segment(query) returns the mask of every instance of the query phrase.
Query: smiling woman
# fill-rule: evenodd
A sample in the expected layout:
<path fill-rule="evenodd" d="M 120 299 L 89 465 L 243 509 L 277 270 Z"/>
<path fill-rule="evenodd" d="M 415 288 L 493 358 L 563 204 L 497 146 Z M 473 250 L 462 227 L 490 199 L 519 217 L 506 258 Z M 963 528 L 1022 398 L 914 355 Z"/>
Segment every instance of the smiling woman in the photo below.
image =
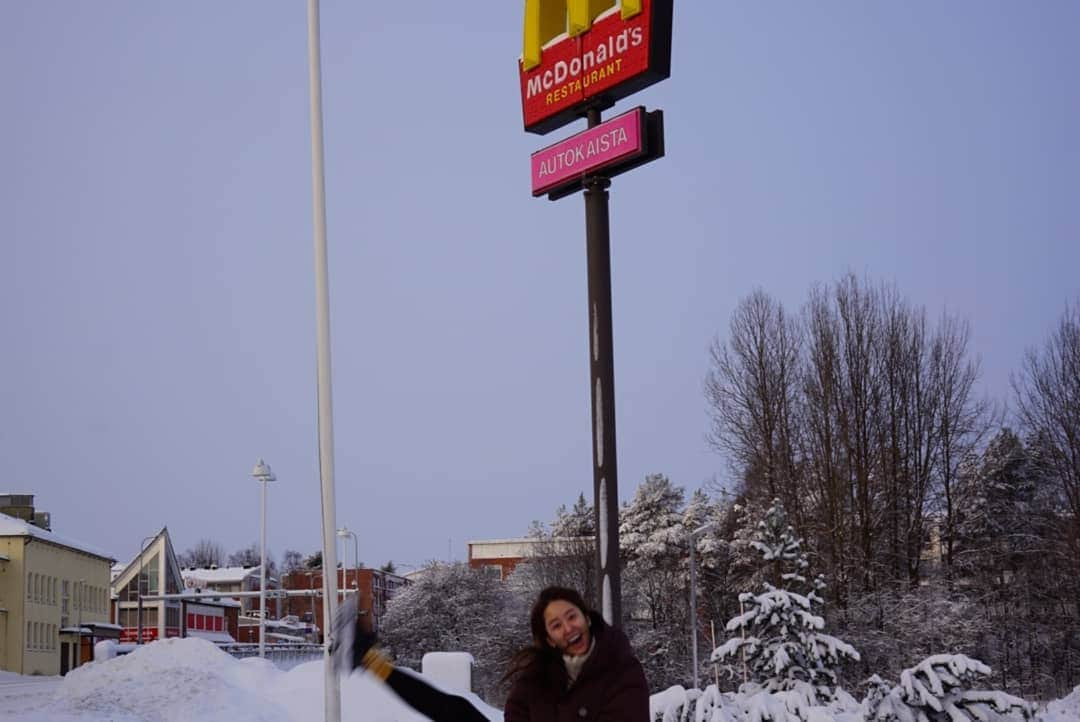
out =
<path fill-rule="evenodd" d="M 643 668 L 633 654 L 626 636 L 619 630 L 607 625 L 599 614 L 589 608 L 576 590 L 560 587 L 548 587 L 540 593 L 529 615 L 532 644 L 515 654 L 506 678 L 513 681 L 503 716 L 504 722 L 649 722 L 649 694 Z M 482 722 L 489 719 L 465 697 L 438 690 L 420 678 L 397 669 L 379 650 L 374 635 L 364 633 L 354 625 L 350 644 L 334 652 L 350 672 L 361 669 L 381 680 L 411 707 L 435 722 Z"/>
<path fill-rule="evenodd" d="M 642 667 L 633 654 L 626 636 L 618 629 L 608 626 L 597 612 L 588 608 L 578 591 L 561 587 L 548 587 L 540 593 L 529 614 L 533 644 L 516 654 L 507 677 L 513 680 L 504 713 L 505 722 L 568 722 L 572 720 L 592 720 L 598 722 L 646 722 L 649 718 L 648 688 Z"/>

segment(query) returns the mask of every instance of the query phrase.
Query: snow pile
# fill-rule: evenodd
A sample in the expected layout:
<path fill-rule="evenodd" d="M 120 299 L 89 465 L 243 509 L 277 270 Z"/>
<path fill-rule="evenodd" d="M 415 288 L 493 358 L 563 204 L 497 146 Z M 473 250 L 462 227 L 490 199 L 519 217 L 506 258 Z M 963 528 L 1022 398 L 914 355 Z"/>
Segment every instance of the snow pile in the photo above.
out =
<path fill-rule="evenodd" d="M 0 711 L 0 720 L 17 719 L 23 722 L 205 722 L 308 722 L 323 719 L 324 662 L 309 662 L 284 672 L 262 658 L 235 659 L 204 639 L 188 638 L 162 640 L 147 644 L 126 655 L 86 664 L 64 677 L 54 696 L 29 713 L 22 708 L 14 718 Z M 397 698 L 386 686 L 366 675 L 357 674 L 341 680 L 342 722 L 427 722 Z M 464 695 L 493 720 L 501 722 L 501 714 L 470 694 Z"/>
<path fill-rule="evenodd" d="M 740 693 L 721 693 L 715 685 L 710 685 L 702 692 L 677 686 L 653 695 L 650 700 L 650 719 L 656 722 L 861 722 L 860 704 L 842 689 L 837 689 L 833 700 L 824 704 L 818 703 L 814 688 L 807 683 L 801 683 L 792 689 L 774 692 L 750 684 Z"/>
<path fill-rule="evenodd" d="M 236 660 L 204 639 L 188 638 L 163 640 L 146 645 L 130 654 L 85 665 L 69 673 L 58 691 L 55 703 L 59 710 L 67 713 L 122 714 L 149 721 L 174 722 L 196 718 L 209 719 L 229 708 L 228 718 L 237 722 L 263 720 L 267 722 L 289 722 L 290 716 L 267 698 L 259 689 L 272 689 L 279 674 L 269 661 L 258 659 Z"/>
<path fill-rule="evenodd" d="M 429 679 L 441 685 L 443 689 L 452 690 L 457 693 L 470 691 L 472 687 L 472 668 L 475 660 L 472 655 L 464 652 L 429 652 L 423 656 L 421 666 L 422 674 Z"/>
<path fill-rule="evenodd" d="M 1048 704 L 1045 711 L 1040 717 L 1043 722 L 1080 722 L 1080 686 L 1077 686 L 1071 693 L 1062 699 L 1053 701 Z"/>

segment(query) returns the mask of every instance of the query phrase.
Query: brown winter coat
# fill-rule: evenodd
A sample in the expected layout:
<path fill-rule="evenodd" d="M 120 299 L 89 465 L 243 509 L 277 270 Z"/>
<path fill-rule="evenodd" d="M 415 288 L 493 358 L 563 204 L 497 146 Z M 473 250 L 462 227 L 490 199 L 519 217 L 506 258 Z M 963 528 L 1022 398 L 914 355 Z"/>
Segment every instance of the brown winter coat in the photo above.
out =
<path fill-rule="evenodd" d="M 591 628 L 596 641 L 593 651 L 583 667 L 575 683 L 571 687 L 561 657 L 552 654 L 538 670 L 519 676 L 513 684 L 507 699 L 504 712 L 504 722 L 649 722 L 649 697 L 646 679 L 642 667 L 633 654 L 626 636 L 619 630 L 606 625 L 598 615 L 593 614 Z"/>

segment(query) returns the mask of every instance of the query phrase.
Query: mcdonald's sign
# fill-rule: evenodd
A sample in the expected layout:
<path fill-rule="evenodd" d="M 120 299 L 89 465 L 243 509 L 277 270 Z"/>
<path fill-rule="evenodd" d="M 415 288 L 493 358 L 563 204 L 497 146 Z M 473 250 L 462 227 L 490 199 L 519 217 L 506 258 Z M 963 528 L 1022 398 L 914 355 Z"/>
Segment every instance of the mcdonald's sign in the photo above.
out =
<path fill-rule="evenodd" d="M 585 108 L 595 104 L 606 106 L 670 76 L 670 65 L 673 0 L 525 0 L 525 11 L 522 55 L 519 64 L 521 93 L 525 131 L 542 134 L 549 132 L 581 116 Z"/>

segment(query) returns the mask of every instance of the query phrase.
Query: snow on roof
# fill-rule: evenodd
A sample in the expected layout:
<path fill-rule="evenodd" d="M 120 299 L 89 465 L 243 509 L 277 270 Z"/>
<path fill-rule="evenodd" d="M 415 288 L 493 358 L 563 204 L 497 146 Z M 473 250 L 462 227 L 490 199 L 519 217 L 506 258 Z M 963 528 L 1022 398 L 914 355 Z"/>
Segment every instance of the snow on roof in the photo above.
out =
<path fill-rule="evenodd" d="M 0 513 L 0 537 L 7 536 L 27 536 L 88 554 L 115 563 L 115 558 L 95 548 L 80 542 L 64 537 L 31 524 L 23 520 Z"/>
<path fill-rule="evenodd" d="M 185 582 L 196 582 L 204 584 L 240 583 L 246 578 L 253 575 L 258 576 L 260 572 L 260 566 L 256 565 L 252 567 L 221 567 L 214 569 L 185 569 L 180 571 Z"/>

